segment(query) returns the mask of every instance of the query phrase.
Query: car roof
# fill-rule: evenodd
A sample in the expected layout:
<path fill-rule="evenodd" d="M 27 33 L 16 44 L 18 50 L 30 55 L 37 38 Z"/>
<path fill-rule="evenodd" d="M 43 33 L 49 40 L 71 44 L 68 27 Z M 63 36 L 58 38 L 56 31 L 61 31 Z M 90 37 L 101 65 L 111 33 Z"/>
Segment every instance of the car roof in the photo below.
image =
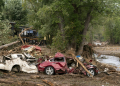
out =
<path fill-rule="evenodd" d="M 55 55 L 55 59 L 56 58 L 64 57 L 65 56 L 61 53 L 57 52 Z"/>

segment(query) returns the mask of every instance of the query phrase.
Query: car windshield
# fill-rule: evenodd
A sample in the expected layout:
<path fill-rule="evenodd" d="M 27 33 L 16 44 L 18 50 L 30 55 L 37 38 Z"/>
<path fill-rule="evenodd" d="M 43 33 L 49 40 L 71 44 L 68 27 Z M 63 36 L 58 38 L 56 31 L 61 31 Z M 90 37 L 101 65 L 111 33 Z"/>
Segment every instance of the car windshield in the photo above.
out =
<path fill-rule="evenodd" d="M 54 58 L 54 61 L 57 62 L 64 62 L 64 57 L 60 57 L 58 58 Z"/>

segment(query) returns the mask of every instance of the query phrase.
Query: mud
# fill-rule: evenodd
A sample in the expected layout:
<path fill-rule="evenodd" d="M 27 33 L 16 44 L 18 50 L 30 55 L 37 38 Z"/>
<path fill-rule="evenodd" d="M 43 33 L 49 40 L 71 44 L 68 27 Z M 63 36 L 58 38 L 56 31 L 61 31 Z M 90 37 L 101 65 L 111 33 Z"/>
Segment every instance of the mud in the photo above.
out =
<path fill-rule="evenodd" d="M 109 86 L 119 86 L 119 84 L 120 84 L 118 80 L 120 79 L 120 77 L 115 78 L 115 76 L 113 75 L 110 76 L 105 74 L 102 75 L 102 73 L 97 76 L 96 76 L 93 78 L 88 78 L 88 77 L 81 74 L 69 74 L 57 75 L 59 74 L 55 75 L 49 76 L 42 73 L 35 74 L 19 73 L 3 73 L 5 74 L 1 75 L 0 80 L 1 86 L 3 85 L 1 84 L 5 84 L 2 86 L 100 86 L 109 84 Z M 43 82 L 46 80 L 53 84 L 54 85 L 48 85 L 50 84 Z M 113 79 L 114 77 L 114 81 Z"/>

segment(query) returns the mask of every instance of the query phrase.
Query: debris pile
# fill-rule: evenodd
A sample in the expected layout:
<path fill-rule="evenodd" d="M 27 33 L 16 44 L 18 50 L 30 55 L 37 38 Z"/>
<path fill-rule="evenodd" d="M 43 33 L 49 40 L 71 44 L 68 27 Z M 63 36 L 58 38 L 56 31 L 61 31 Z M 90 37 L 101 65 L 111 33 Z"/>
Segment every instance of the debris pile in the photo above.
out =
<path fill-rule="evenodd" d="M 49 76 L 49 74 L 51 75 L 55 73 L 55 71 L 57 71 L 56 73 L 82 73 L 86 75 L 90 76 L 90 77 L 95 75 L 98 74 L 98 69 L 101 72 L 105 72 L 109 74 L 112 72 L 116 72 L 115 70 L 115 66 L 109 66 L 111 65 L 101 63 L 97 61 L 94 55 L 97 52 L 93 50 L 92 45 L 88 44 L 83 47 L 83 52 L 80 57 L 80 54 L 79 56 L 75 56 L 75 52 L 72 51 L 66 52 L 65 57 L 64 55 L 60 53 L 56 53 L 54 57 L 52 58 L 51 59 L 49 55 L 46 55 L 49 53 L 46 53 L 43 49 L 43 53 L 42 50 L 39 46 L 35 45 L 23 45 L 18 47 L 14 47 L 14 48 L 10 50 L 4 49 L 0 53 L 1 56 L 7 56 L 6 58 L 10 57 L 11 58 L 16 52 L 16 58 L 18 58 L 18 56 L 21 61 L 26 61 L 26 66 L 28 66 L 29 68 L 25 70 L 29 70 L 30 66 L 31 64 L 38 67 L 36 68 L 40 71 L 45 71 Z M 19 53 L 21 54 L 18 54 Z M 9 55 L 11 56 L 8 56 Z M 13 59 L 12 60 L 13 62 Z"/>
<path fill-rule="evenodd" d="M 81 57 L 83 57 L 82 61 L 83 60 L 83 63 L 86 63 L 89 64 L 90 63 L 96 66 L 98 69 L 99 70 L 99 74 L 100 72 L 104 72 L 108 74 L 110 74 L 111 71 L 112 73 L 118 73 L 116 72 L 116 66 L 110 65 L 109 64 L 101 63 L 101 62 L 99 62 L 96 58 L 98 58 L 101 54 L 98 53 L 98 57 L 96 57 L 94 56 L 96 52 L 97 53 L 95 50 L 93 50 L 92 45 L 90 45 L 88 44 L 88 45 L 86 45 L 83 47 L 83 53 L 82 53 Z M 69 53 L 66 53 L 66 54 L 72 54 L 75 55 L 74 52 L 72 50 L 68 51 Z M 104 59 L 105 57 L 103 57 Z M 92 61 L 90 62 L 90 61 Z M 75 58 L 74 58 L 75 59 Z M 80 60 L 81 60 L 81 59 Z M 84 59 L 84 60 L 83 60 Z"/>
<path fill-rule="evenodd" d="M 115 70 L 113 71 L 115 71 L 116 67 L 114 66 L 112 66 L 108 64 L 101 63 L 97 61 L 95 56 L 93 55 L 97 52 L 93 50 L 92 46 L 86 45 L 85 45 L 83 49 L 83 51 L 82 55 L 87 63 L 91 60 L 93 61 L 91 62 L 94 66 L 95 64 L 99 70 L 99 71 L 103 72 L 102 71 L 106 72 Z M 100 55 L 102 54 L 98 54 L 98 58 Z M 106 71 L 106 69 L 107 69 L 107 70 Z"/>

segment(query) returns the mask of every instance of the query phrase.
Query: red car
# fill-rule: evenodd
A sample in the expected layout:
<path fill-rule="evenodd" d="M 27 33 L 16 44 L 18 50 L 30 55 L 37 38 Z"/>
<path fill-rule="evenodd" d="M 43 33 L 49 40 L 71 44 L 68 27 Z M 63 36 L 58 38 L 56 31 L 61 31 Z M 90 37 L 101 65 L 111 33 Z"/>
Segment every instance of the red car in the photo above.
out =
<path fill-rule="evenodd" d="M 78 69 L 74 66 L 76 66 L 76 62 L 71 58 L 70 57 L 68 58 L 69 57 L 64 57 L 64 55 L 60 53 L 56 53 L 54 58 L 52 58 L 48 60 L 38 64 L 37 67 L 38 67 L 38 71 L 43 71 L 44 72 L 48 75 L 52 75 L 56 73 L 79 73 L 80 72 L 84 74 L 84 75 L 88 75 L 89 76 L 85 70 L 84 72 L 84 69 L 79 67 Z M 96 66 L 84 63 L 84 66 L 94 75 L 95 75 L 99 72 L 98 71 Z M 39 61 L 43 59 L 39 59 L 38 61 Z"/>
<path fill-rule="evenodd" d="M 70 73 L 74 71 L 74 68 L 72 67 L 67 66 L 71 64 L 69 61 L 69 64 L 67 64 L 66 60 L 69 59 L 72 63 L 73 61 L 70 60 L 74 60 L 70 58 L 66 58 L 65 58 L 63 54 L 59 53 L 56 53 L 55 57 L 43 62 L 38 64 L 37 67 L 38 67 L 38 71 L 42 71 L 46 73 L 48 75 L 52 75 L 56 73 Z M 72 66 L 76 65 L 73 63 Z"/>

